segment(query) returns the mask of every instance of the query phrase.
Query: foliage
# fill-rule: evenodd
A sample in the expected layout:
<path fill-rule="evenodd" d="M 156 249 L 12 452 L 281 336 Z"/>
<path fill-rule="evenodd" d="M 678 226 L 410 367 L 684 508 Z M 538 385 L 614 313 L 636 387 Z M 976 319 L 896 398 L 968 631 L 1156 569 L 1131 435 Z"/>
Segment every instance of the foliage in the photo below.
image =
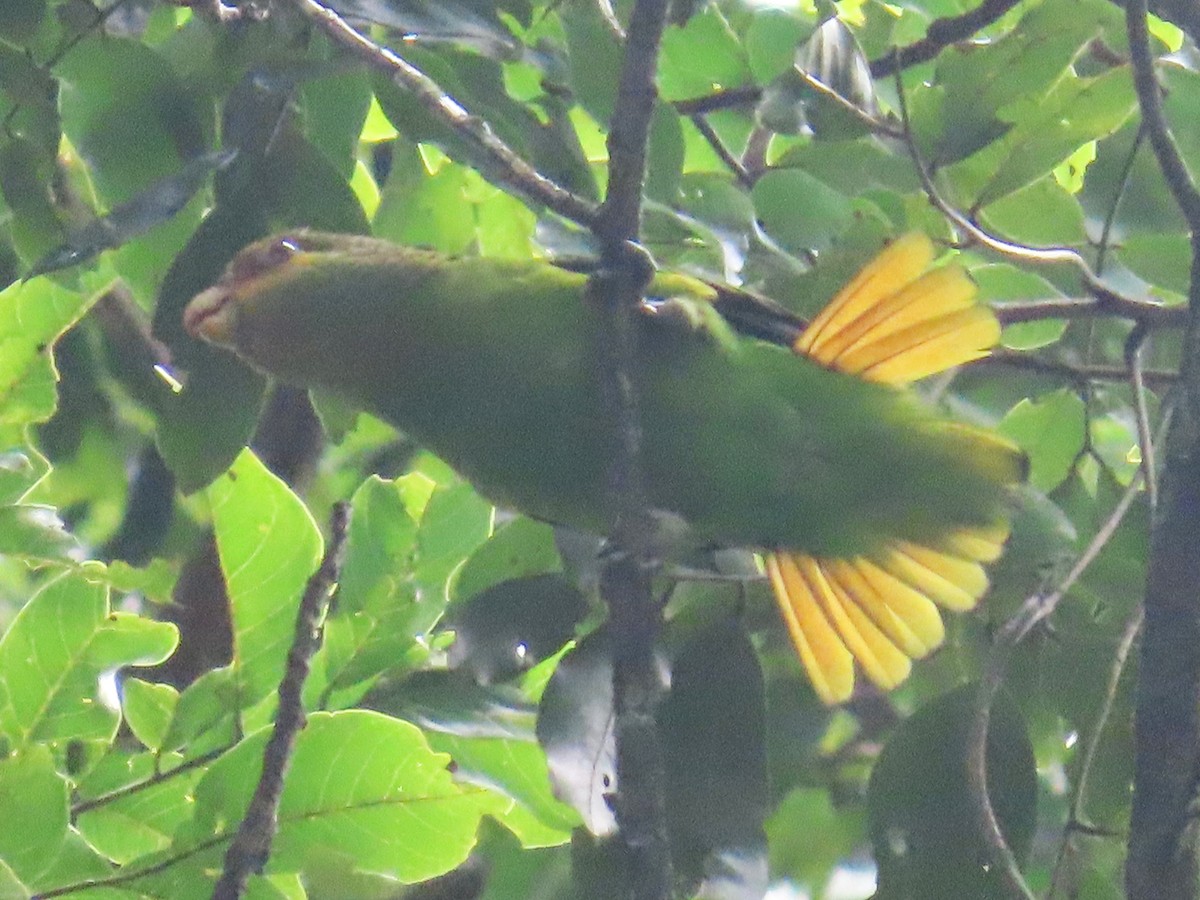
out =
<path fill-rule="evenodd" d="M 440 462 L 378 422 L 316 396 L 315 408 L 183 333 L 180 311 L 250 239 L 306 225 L 497 257 L 574 256 L 595 250 L 590 232 L 517 189 L 503 166 L 383 73 L 355 61 L 288 2 L 258 16 L 207 3 L 5 0 L 0 11 L 0 739 L 0 893 L 6 896 L 208 897 L 258 776 L 301 591 L 320 560 L 332 503 L 352 503 L 346 558 L 304 696 L 309 721 L 297 740 L 280 807 L 274 851 L 248 891 L 254 897 L 418 897 L 435 876 L 475 874 L 480 897 L 613 896 L 622 868 L 612 842 L 611 660 L 596 601 L 596 541 L 494 509 Z M 1186 228 L 1140 129 L 1121 8 L 1104 0 L 1029 0 L 892 77 L 894 55 L 973 6 L 962 0 L 773 4 L 725 0 L 676 4 L 659 59 L 660 103 L 651 129 L 642 238 L 660 265 L 752 287 L 810 316 L 886 236 L 918 228 L 947 240 L 959 234 L 930 203 L 910 142 L 944 204 L 1015 245 L 1072 248 L 1121 296 L 1159 301 L 1140 357 L 1149 391 L 1132 387 L 1124 350 L 1142 306 L 1096 308 L 1076 267 L 967 244 L 959 254 L 1006 320 L 1005 353 L 927 391 L 964 418 L 994 422 L 1029 453 L 1032 478 L 985 606 L 950 623 L 947 644 L 890 697 L 865 691 L 843 710 L 825 710 L 804 682 L 762 582 L 669 581 L 662 667 L 673 675 L 662 715 L 668 818 L 680 890 L 734 899 L 789 881 L 817 895 L 876 860 L 881 897 L 992 895 L 973 836 L 972 801 L 957 778 L 973 696 L 995 633 L 1028 595 L 1052 591 L 1140 477 L 1139 409 L 1153 426 L 1179 361 L 1178 316 L 1192 266 Z M 1030 884 L 1059 896 L 1116 897 L 1132 780 L 1132 672 L 1123 662 L 1146 574 L 1149 501 L 1143 491 L 1049 620 L 1016 646 L 993 717 L 988 763 L 997 814 Z M 600 2 L 342 0 L 332 5 L 428 75 L 525 160 L 586 202 L 601 198 L 620 62 L 619 24 Z M 1200 87 L 1193 48 L 1161 63 L 1168 116 L 1193 167 Z M 1156 51 L 1178 50 L 1181 32 L 1155 20 Z"/>

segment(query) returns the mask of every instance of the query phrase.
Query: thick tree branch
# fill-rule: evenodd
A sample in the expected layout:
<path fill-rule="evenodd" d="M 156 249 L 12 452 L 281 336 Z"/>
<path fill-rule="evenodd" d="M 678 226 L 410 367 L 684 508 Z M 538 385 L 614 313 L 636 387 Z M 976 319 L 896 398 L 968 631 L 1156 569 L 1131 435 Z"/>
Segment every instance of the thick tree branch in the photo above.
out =
<path fill-rule="evenodd" d="M 348 506 L 337 503 L 332 514 L 329 543 L 319 568 L 308 581 L 298 609 L 294 635 L 284 675 L 279 687 L 279 702 L 273 731 L 264 750 L 262 771 L 253 798 L 225 855 L 224 870 L 214 889 L 213 900 L 236 900 L 241 897 L 250 876 L 261 869 L 268 859 L 277 827 L 279 804 L 295 741 L 306 722 L 301 696 L 312 658 L 319 646 L 321 631 L 329 599 L 339 576 L 342 550 L 348 528 Z"/>
<path fill-rule="evenodd" d="M 471 114 L 426 75 L 389 49 L 376 44 L 355 30 L 335 11 L 314 0 L 292 0 L 293 5 L 334 41 L 360 57 L 369 65 L 387 75 L 416 98 L 425 110 L 459 134 L 495 167 L 504 183 L 526 197 L 585 227 L 593 227 L 597 221 L 597 211 L 594 205 L 565 189 L 537 171 L 493 132 L 485 121 Z"/>
<path fill-rule="evenodd" d="M 1135 782 L 1125 886 L 1131 900 L 1194 900 L 1197 896 L 1197 831 L 1193 821 L 1200 767 L 1200 555 L 1196 549 L 1200 544 L 1200 194 L 1180 154 L 1163 113 L 1148 33 L 1146 0 L 1126 0 L 1126 21 L 1134 79 L 1145 128 L 1169 188 L 1188 222 L 1192 239 L 1192 268 L 1189 294 L 1190 318 L 1184 338 L 1179 390 L 1168 435 L 1157 511 L 1153 523 L 1145 603 L 1145 623 L 1138 678 L 1135 719 Z"/>
<path fill-rule="evenodd" d="M 608 326 L 600 349 L 607 410 L 618 435 L 611 470 L 616 516 L 611 538 L 615 549 L 604 566 L 600 588 L 610 610 L 609 626 L 613 635 L 613 682 L 617 763 L 616 818 L 629 860 L 629 895 L 637 900 L 666 900 L 671 894 L 672 868 L 665 822 L 664 766 L 655 717 L 662 686 L 654 652 L 661 626 L 661 612 L 652 595 L 650 582 L 652 529 L 640 460 L 641 430 L 635 382 L 635 339 L 632 319 L 654 267 L 647 254 L 637 246 L 649 130 L 657 97 L 655 82 L 658 52 L 667 14 L 668 0 L 637 0 L 629 20 L 615 110 L 608 137 L 609 175 L 607 196 L 591 229 L 602 242 L 604 266 L 589 282 L 589 298 L 606 310 Z"/>

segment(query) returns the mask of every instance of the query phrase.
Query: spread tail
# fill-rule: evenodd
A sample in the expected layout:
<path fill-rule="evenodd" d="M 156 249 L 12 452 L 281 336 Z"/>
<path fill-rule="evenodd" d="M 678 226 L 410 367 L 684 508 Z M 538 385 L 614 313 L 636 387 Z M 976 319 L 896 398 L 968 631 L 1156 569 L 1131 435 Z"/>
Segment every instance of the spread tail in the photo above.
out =
<path fill-rule="evenodd" d="M 926 656 L 940 644 L 945 634 L 938 607 L 959 611 L 971 609 L 988 589 L 985 565 L 998 558 L 1009 533 L 1006 521 L 993 526 L 958 528 L 930 546 L 895 539 L 871 554 L 854 558 L 822 559 L 781 549 L 767 555 L 766 566 L 773 591 L 801 661 L 822 701 L 832 705 L 847 700 L 853 692 L 856 663 L 880 688 L 893 689 L 909 675 L 912 660 Z M 897 239 L 852 279 L 797 339 L 792 349 L 827 367 L 897 387 L 986 355 L 999 338 L 1000 326 L 990 309 L 975 302 L 976 287 L 962 267 L 954 263 L 930 270 L 935 248 L 924 234 L 915 233 Z M 1025 478 L 1027 462 L 1018 447 L 990 433 L 955 423 L 943 423 L 948 438 L 961 442 L 983 477 L 997 484 L 1016 484 Z"/>

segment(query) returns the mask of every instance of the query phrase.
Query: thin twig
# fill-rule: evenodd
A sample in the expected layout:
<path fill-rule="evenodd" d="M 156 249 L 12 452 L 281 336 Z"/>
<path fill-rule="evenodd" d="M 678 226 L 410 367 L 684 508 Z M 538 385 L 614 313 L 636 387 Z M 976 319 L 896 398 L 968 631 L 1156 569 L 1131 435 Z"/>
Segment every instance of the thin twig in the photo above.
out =
<path fill-rule="evenodd" d="M 329 599 L 339 576 L 342 552 L 348 528 L 349 506 L 338 502 L 332 511 L 329 542 L 320 566 L 308 581 L 298 609 L 293 640 L 288 654 L 286 669 L 279 687 L 279 702 L 273 731 L 264 749 L 262 771 L 251 802 L 225 855 L 224 869 L 212 893 L 213 900 L 237 900 L 243 893 L 251 874 L 260 871 L 268 859 L 278 823 L 278 812 L 286 773 L 297 736 L 307 723 L 301 696 L 312 658 L 319 646 L 321 631 Z"/>
<path fill-rule="evenodd" d="M 974 367 L 1001 366 L 1038 372 L 1064 379 L 1078 385 L 1094 382 L 1128 382 L 1132 376 L 1130 370 L 1122 366 L 1076 364 L 1044 358 L 1021 352 L 1008 350 L 997 350 L 970 365 Z M 1141 371 L 1142 385 L 1155 389 L 1167 389 L 1178 381 L 1179 375 L 1174 371 L 1154 369 Z"/>
<path fill-rule="evenodd" d="M 985 0 L 979 6 L 959 16 L 940 18 L 930 23 L 923 38 L 905 47 L 896 49 L 870 63 L 871 75 L 876 78 L 894 74 L 905 68 L 932 60 L 944 49 L 952 44 L 967 40 L 979 31 L 995 22 L 1018 4 L 1020 0 Z"/>
<path fill-rule="evenodd" d="M 1054 298 L 1032 301 L 997 304 L 993 305 L 993 310 L 1002 325 L 1050 319 L 1074 319 L 1104 317 L 1126 318 L 1142 324 L 1148 328 L 1182 328 L 1187 324 L 1188 309 L 1184 306 L 1168 306 L 1148 301 L 1135 300 L 1125 297 L 1113 298 L 1109 303 L 1090 298 Z"/>
<path fill-rule="evenodd" d="M 72 820 L 82 814 L 139 793 L 154 786 L 173 779 L 192 770 L 205 766 L 229 751 L 233 747 L 222 747 L 185 761 L 165 772 L 157 772 L 148 778 L 101 795 L 74 804 L 71 809 Z"/>
<path fill-rule="evenodd" d="M 980 833 L 1010 897 L 1032 900 L 1033 896 L 1000 829 L 987 789 L 987 739 L 991 708 L 996 695 L 1003 683 L 1011 655 L 1017 646 L 1037 624 L 1053 613 L 1058 604 L 1112 537 L 1140 491 L 1142 479 L 1139 471 L 1111 514 L 1058 587 L 1049 594 L 1037 593 L 1026 599 L 1018 611 L 1002 627 L 992 648 L 976 697 L 976 704 L 967 743 L 967 779 Z"/>
<path fill-rule="evenodd" d="M 690 117 L 693 124 L 725 165 L 733 172 L 736 179 L 743 187 L 752 188 L 755 179 L 737 157 L 729 150 L 703 114 L 695 114 Z"/>
<path fill-rule="evenodd" d="M 482 155 L 495 170 L 499 180 L 528 198 L 585 227 L 593 227 L 597 221 L 597 210 L 594 205 L 565 189 L 537 171 L 497 136 L 483 120 L 471 114 L 426 75 L 389 49 L 376 44 L 355 30 L 335 11 L 314 0 L 291 0 L 298 10 L 317 25 L 327 36 L 391 78 L 414 96 L 425 110 L 461 136 Z"/>
<path fill-rule="evenodd" d="M 1053 899 L 1070 855 L 1074 835 L 1082 833 L 1092 836 L 1115 837 L 1120 834 L 1091 825 L 1086 819 L 1084 807 L 1087 789 L 1087 782 L 1118 692 L 1120 679 L 1144 620 L 1144 606 L 1139 601 L 1126 621 L 1115 650 L 1102 703 L 1085 744 L 1074 788 L 1069 815 L 1051 879 L 1047 900 Z"/>
<path fill-rule="evenodd" d="M 1134 318 L 1157 315 L 1162 305 L 1127 297 L 1104 283 L 1079 252 L 1069 247 L 1034 248 L 1006 241 L 990 234 L 944 199 L 934 184 L 917 146 L 911 130 L 905 91 L 897 76 L 897 93 L 903 126 L 902 133 L 920 181 L 930 203 L 969 237 L 971 241 L 1015 261 L 1037 265 L 1066 264 L 1076 269 L 1086 290 L 1102 306 L 1120 310 L 1119 314 Z"/>

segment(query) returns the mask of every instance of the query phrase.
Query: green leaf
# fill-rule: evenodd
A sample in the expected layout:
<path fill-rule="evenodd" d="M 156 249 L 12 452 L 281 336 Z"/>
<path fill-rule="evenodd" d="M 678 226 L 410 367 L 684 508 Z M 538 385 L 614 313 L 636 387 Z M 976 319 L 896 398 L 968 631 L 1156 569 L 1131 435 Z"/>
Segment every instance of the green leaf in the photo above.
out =
<path fill-rule="evenodd" d="M 576 648 L 562 658 L 543 694 L 537 721 L 537 737 L 546 754 L 555 795 L 576 809 L 590 834 L 601 837 L 613 834 L 617 828 L 615 816 L 607 799 L 616 785 L 616 757 L 612 692 L 612 662 L 608 634 L 599 630 L 581 641 Z"/>
<path fill-rule="evenodd" d="M 52 362 L 51 349 L 58 338 L 84 315 L 94 300 L 63 288 L 45 278 L 10 285 L 0 295 L 0 425 L 20 425 L 47 420 L 55 410 L 57 373 Z"/>
<path fill-rule="evenodd" d="M 472 738 L 434 732 L 426 735 L 431 747 L 450 756 L 454 760 L 456 780 L 494 791 L 516 802 L 532 815 L 533 823 L 519 817 L 500 816 L 526 847 L 556 846 L 569 841 L 571 830 L 579 824 L 578 815 L 572 808 L 556 799 L 551 791 L 545 755 L 536 742 L 497 738 Z"/>
<path fill-rule="evenodd" d="M 766 232 L 787 249 L 794 251 L 828 248 L 839 233 L 849 226 L 854 213 L 849 198 L 800 170 L 772 170 L 756 181 L 752 193 L 758 218 Z"/>
<path fill-rule="evenodd" d="M 451 575 L 474 550 L 487 539 L 492 529 L 494 510 L 491 504 L 479 496 L 469 484 L 461 483 L 436 490 L 431 496 L 422 516 L 418 536 L 418 557 L 414 575 L 421 585 L 447 590 Z"/>
<path fill-rule="evenodd" d="M 979 285 L 980 295 L 1003 311 L 1006 301 L 1030 301 L 1058 299 L 1063 296 L 1058 289 L 1035 273 L 1007 264 L 1000 263 L 977 267 L 971 270 L 971 276 Z M 1002 335 L 1002 342 L 1005 347 L 1020 350 L 1032 350 L 1052 343 L 1060 338 L 1066 330 L 1067 323 L 1066 319 L 1048 319 L 1037 321 L 1017 323 L 1006 327 Z"/>
<path fill-rule="evenodd" d="M 364 710 L 313 714 L 297 740 L 279 809 L 278 828 L 267 872 L 303 872 L 314 857 L 348 872 L 356 871 L 387 875 L 407 884 L 440 875 L 461 863 L 473 847 L 481 814 L 503 810 L 508 804 L 489 792 L 456 785 L 445 767 L 449 758 L 431 751 L 419 729 L 410 724 Z M 196 788 L 196 813 L 193 825 L 180 835 L 179 846 L 194 846 L 215 836 L 230 835 L 244 814 L 262 767 L 262 750 L 268 734 L 262 731 L 246 740 L 210 768 Z"/>
<path fill-rule="evenodd" d="M 966 782 L 966 744 L 977 688 L 968 684 L 924 706 L 892 734 L 872 773 L 868 795 L 870 830 L 879 872 L 878 898 L 888 900 L 916 895 L 934 897 L 993 897 L 1003 893 L 996 869 L 979 864 L 985 853 L 976 823 L 975 809 Z M 1019 864 L 1028 855 L 1036 821 L 1037 779 L 1034 756 L 1024 722 L 1013 701 L 1001 692 L 993 703 L 986 749 L 988 790 L 1000 827 Z"/>
<path fill-rule="evenodd" d="M 347 687 L 405 663 L 407 654 L 415 650 L 418 638 L 426 633 L 440 617 L 445 601 L 442 592 L 419 592 L 411 576 L 416 549 L 417 524 L 410 516 L 397 484 L 372 476 L 354 494 L 345 558 L 332 613 L 326 624 L 324 646 L 325 670 L 331 688 Z"/>
<path fill-rule="evenodd" d="M 248 450 L 243 452 L 226 474 L 213 483 L 207 491 L 220 558 L 230 602 L 234 634 L 234 670 L 244 692 L 242 703 L 252 705 L 278 685 L 294 631 L 296 612 L 305 583 L 320 559 L 322 543 L 318 528 L 302 502 Z"/>
<path fill-rule="evenodd" d="M 1136 107 L 1136 99 L 1131 81 L 1124 69 L 1113 69 L 1103 75 L 1091 79 L 1069 78 L 1061 82 L 1045 97 L 1023 98 L 999 112 L 1002 117 L 1017 124 L 1005 137 L 1006 157 L 995 169 L 976 201 L 976 205 L 985 206 L 1045 176 L 1059 163 L 1085 142 L 1112 134 L 1127 120 Z"/>
<path fill-rule="evenodd" d="M 706 95 L 721 88 L 735 87 L 751 82 L 751 75 L 742 46 L 717 7 L 711 5 L 703 12 L 692 17 L 684 28 L 669 28 L 664 32 L 659 63 L 659 85 L 663 98 L 668 101 Z"/>
<path fill-rule="evenodd" d="M 1189 238 L 1183 233 L 1159 233 L 1148 232 L 1130 235 L 1123 240 L 1116 255 L 1130 270 L 1156 287 L 1185 296 L 1188 294 L 1191 274 L 1191 251 Z"/>
<path fill-rule="evenodd" d="M 0 506 L 0 553 L 32 564 L 47 563 L 65 563 L 77 558 L 81 549 L 76 538 L 69 533 L 53 508 L 39 505 Z"/>
<path fill-rule="evenodd" d="M 131 614 L 110 611 L 108 587 L 83 571 L 67 573 L 45 585 L 22 609 L 0 641 L 0 732 L 20 747 L 34 741 L 111 739 L 117 727 L 118 713 L 101 698 L 100 677 L 123 666 L 161 664 L 176 646 L 177 632 L 172 624 L 154 622 Z"/>
<path fill-rule="evenodd" d="M 545 523 L 519 516 L 499 526 L 467 559 L 454 585 L 454 598 L 468 598 L 503 581 L 546 573 L 560 568 L 553 528 Z"/>
<path fill-rule="evenodd" d="M 33 746 L 0 760 L 0 816 L 8 826 L 0 830 L 0 859 L 14 876 L 27 885 L 38 885 L 57 856 L 67 836 L 68 824 L 68 785 L 55 769 L 49 748 Z"/>
<path fill-rule="evenodd" d="M 1075 393 L 1064 390 L 1060 390 L 1035 399 L 1025 399 L 1012 408 L 999 425 L 1000 431 L 1020 445 L 1030 458 L 1030 484 L 1045 492 L 1050 491 L 1066 478 L 1084 447 L 1085 435 L 1085 412 L 1083 403 Z"/>
<path fill-rule="evenodd" d="M 127 678 L 122 685 L 122 706 L 126 721 L 134 735 L 148 748 L 155 750 L 160 749 L 175 712 L 180 693 L 170 685 L 149 683 L 136 678 Z"/>

